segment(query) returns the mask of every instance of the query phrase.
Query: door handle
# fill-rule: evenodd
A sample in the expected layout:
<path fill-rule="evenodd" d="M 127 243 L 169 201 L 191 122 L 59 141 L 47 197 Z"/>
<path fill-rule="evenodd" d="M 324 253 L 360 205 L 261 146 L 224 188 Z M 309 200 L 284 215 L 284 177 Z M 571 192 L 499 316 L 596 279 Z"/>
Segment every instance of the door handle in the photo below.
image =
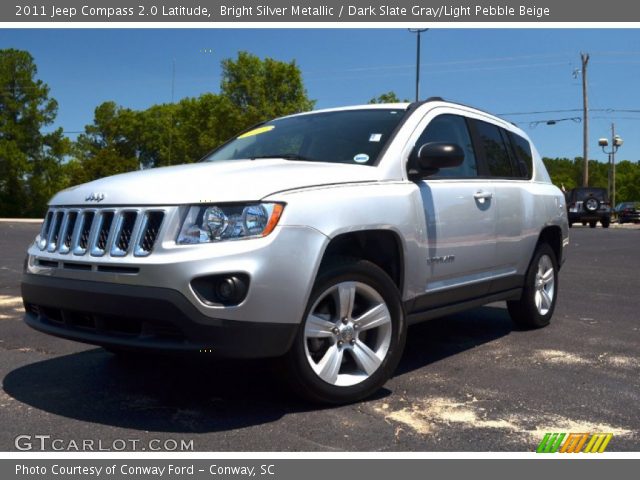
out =
<path fill-rule="evenodd" d="M 480 191 L 478 191 L 473 195 L 476 200 L 487 200 L 492 198 L 493 194 L 492 192 Z"/>

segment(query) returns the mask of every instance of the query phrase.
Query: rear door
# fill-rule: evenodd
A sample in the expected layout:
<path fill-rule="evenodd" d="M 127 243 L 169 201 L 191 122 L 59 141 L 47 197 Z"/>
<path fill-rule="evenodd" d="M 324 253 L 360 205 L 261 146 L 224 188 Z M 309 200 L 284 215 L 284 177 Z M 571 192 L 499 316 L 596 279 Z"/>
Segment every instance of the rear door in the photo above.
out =
<path fill-rule="evenodd" d="M 496 223 L 496 245 L 498 254 L 493 272 L 492 293 L 521 287 L 523 280 L 522 275 L 531 260 L 521 253 L 530 251 L 529 245 L 538 232 L 533 230 L 527 230 L 526 225 L 534 225 L 534 197 L 529 192 L 529 180 L 532 174 L 532 156 L 530 144 L 527 140 L 495 124 L 479 120 L 473 120 L 472 128 L 481 147 L 482 159 L 486 169 L 487 180 L 492 186 L 495 195 Z"/>

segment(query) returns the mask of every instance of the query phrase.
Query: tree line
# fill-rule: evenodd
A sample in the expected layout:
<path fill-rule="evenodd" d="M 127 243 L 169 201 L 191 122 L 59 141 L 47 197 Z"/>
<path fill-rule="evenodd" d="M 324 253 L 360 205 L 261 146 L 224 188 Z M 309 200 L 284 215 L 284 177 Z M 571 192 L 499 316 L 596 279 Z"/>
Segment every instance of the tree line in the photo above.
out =
<path fill-rule="evenodd" d="M 74 141 L 65 136 L 62 128 L 43 134 L 55 121 L 59 104 L 50 95 L 50 88 L 37 77 L 37 67 L 29 52 L 12 49 L 0 50 L 0 217 L 43 216 L 49 198 L 61 189 L 110 175 L 141 169 L 194 162 L 238 132 L 267 119 L 313 109 L 315 101 L 309 99 L 303 84 L 301 72 L 295 61 L 283 62 L 269 58 L 263 59 L 246 52 L 240 52 L 235 59 L 222 60 L 222 75 L 219 93 L 206 93 L 194 98 L 185 98 L 177 102 L 154 105 L 144 110 L 135 110 L 108 100 L 96 107 L 93 120 Z"/>
<path fill-rule="evenodd" d="M 58 102 L 51 97 L 48 85 L 38 78 L 34 60 L 28 52 L 14 49 L 0 50 L 0 217 L 39 217 L 43 215 L 49 198 L 61 189 L 110 175 L 146 168 L 194 162 L 238 132 L 267 119 L 313 109 L 316 101 L 309 99 L 302 80 L 302 74 L 295 61 L 285 62 L 269 58 L 261 59 L 247 52 L 239 52 L 236 58 L 223 60 L 219 93 L 207 93 L 173 103 L 158 104 L 143 110 L 135 110 L 108 100 L 96 107 L 93 120 L 74 141 L 65 136 L 62 127 L 51 131 L 58 111 Z M 582 159 L 544 158 L 545 163 L 555 184 L 568 189 L 580 184 L 582 172 Z M 617 166 L 617 200 L 640 200 L 640 162 L 621 161 Z M 589 168 L 591 186 L 607 186 L 607 165 L 593 161 Z M 400 99 L 393 91 L 371 99 L 369 103 L 396 102 Z"/>
<path fill-rule="evenodd" d="M 572 160 L 565 158 L 548 158 L 544 157 L 543 160 L 554 184 L 566 190 L 582 186 L 584 163 L 582 157 L 577 157 Z M 616 194 L 615 198 L 617 203 L 628 201 L 640 201 L 640 161 L 633 162 L 628 160 L 616 161 Z M 607 188 L 609 177 L 609 164 L 591 160 L 589 160 L 589 186 Z"/>

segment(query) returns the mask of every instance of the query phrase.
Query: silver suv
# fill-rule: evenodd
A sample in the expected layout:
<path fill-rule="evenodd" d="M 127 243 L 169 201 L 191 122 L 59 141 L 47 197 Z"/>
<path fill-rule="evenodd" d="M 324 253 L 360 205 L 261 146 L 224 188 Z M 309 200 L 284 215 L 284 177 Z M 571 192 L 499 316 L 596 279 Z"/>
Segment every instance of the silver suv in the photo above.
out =
<path fill-rule="evenodd" d="M 538 153 L 520 128 L 481 111 L 435 98 L 421 103 L 372 105 L 317 111 L 272 120 L 251 128 L 206 156 L 200 163 L 122 174 L 67 189 L 53 197 L 41 231 L 29 249 L 22 285 L 27 324 L 45 333 L 102 346 L 117 353 L 129 350 L 189 351 L 231 357 L 282 357 L 295 390 L 317 401 L 338 403 L 358 400 L 375 392 L 393 373 L 402 355 L 408 325 L 503 299 L 514 322 L 525 327 L 543 327 L 550 322 L 558 294 L 558 274 L 569 239 L 564 194 L 552 184 Z"/>

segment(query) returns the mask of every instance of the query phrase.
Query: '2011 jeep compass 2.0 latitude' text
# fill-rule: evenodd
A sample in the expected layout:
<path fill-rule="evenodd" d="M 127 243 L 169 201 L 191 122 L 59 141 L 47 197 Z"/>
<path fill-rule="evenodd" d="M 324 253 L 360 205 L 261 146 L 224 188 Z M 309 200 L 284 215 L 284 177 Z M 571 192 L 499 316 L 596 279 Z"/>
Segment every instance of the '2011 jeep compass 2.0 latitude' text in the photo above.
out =
<path fill-rule="evenodd" d="M 513 321 L 528 328 L 548 325 L 558 296 L 558 274 L 569 239 L 564 194 L 552 184 L 538 153 L 520 128 L 481 111 L 435 98 L 420 103 L 358 106 L 305 113 L 264 122 L 222 145 L 199 163 L 122 174 L 67 189 L 54 196 L 39 235 L 29 249 L 22 285 L 27 324 L 49 334 L 120 350 L 206 350 L 222 356 L 251 358 L 282 357 L 288 368 L 286 374 L 300 392 L 315 400 L 338 403 L 360 399 L 376 391 L 392 374 L 401 356 L 409 324 L 505 299 Z"/>

